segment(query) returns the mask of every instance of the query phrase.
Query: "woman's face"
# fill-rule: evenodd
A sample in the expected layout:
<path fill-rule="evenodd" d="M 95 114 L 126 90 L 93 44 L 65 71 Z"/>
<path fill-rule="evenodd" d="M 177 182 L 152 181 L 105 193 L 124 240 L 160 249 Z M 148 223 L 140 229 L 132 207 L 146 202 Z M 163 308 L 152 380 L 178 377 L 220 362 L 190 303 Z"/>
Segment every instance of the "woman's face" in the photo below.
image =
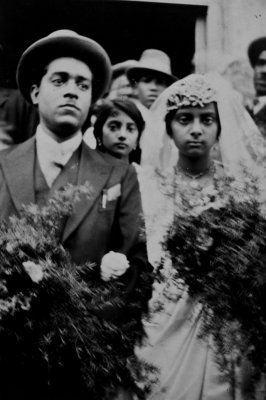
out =
<path fill-rule="evenodd" d="M 218 131 L 219 127 L 217 111 L 214 103 L 210 103 L 203 107 L 198 106 L 194 107 L 190 106 L 180 108 L 176 113 L 171 123 L 172 137 L 181 155 L 191 158 L 201 157 L 208 154 L 215 143 L 218 135 Z"/>
<path fill-rule="evenodd" d="M 125 113 L 117 109 L 112 112 L 112 113 L 107 119 L 103 126 L 102 133 L 102 143 L 106 151 L 118 158 L 124 159 L 128 159 L 128 156 L 131 151 L 136 148 L 139 134 L 137 126 L 133 119 Z"/>

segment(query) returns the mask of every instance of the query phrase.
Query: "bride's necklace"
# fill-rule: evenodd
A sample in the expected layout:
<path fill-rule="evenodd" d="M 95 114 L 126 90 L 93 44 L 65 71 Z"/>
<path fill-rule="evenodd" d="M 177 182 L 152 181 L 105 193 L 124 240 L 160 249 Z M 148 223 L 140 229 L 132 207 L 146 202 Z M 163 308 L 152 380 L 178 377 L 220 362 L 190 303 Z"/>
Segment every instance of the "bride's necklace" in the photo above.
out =
<path fill-rule="evenodd" d="M 178 164 L 175 168 L 175 174 L 181 176 L 189 178 L 190 182 L 190 185 L 193 187 L 198 187 L 199 183 L 198 181 L 203 177 L 209 177 L 209 176 L 214 174 L 215 170 L 215 167 L 214 162 L 211 162 L 209 166 L 199 173 L 197 174 L 190 173 L 187 169 L 179 165 Z"/>
<path fill-rule="evenodd" d="M 190 173 L 187 168 L 181 167 L 183 166 L 178 165 L 174 168 L 176 168 L 176 173 L 178 173 L 179 172 L 193 180 L 197 180 L 213 171 L 214 167 L 214 163 L 212 161 L 209 166 L 199 173 L 197 174 Z"/>

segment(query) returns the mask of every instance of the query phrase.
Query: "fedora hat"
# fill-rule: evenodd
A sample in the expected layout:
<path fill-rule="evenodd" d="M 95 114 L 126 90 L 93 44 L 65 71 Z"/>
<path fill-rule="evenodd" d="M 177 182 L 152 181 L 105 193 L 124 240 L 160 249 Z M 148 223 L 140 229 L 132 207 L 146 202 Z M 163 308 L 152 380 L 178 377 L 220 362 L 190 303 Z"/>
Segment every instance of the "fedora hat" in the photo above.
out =
<path fill-rule="evenodd" d="M 133 59 L 129 59 L 119 63 L 112 65 L 112 79 L 115 79 L 121 75 L 125 74 L 128 69 L 130 68 L 138 65 L 138 61 Z"/>
<path fill-rule="evenodd" d="M 262 37 L 258 38 L 251 42 L 248 48 L 248 55 L 250 62 L 251 65 L 253 68 L 256 63 L 258 57 L 262 51 L 266 50 L 266 36 L 264 37 Z"/>
<path fill-rule="evenodd" d="M 72 57 L 80 60 L 87 64 L 93 74 L 92 95 L 93 102 L 105 94 L 108 88 L 111 77 L 111 63 L 109 57 L 104 49 L 95 41 L 70 30 L 58 30 L 39 40 L 34 43 L 25 50 L 20 59 L 18 64 L 16 76 L 18 86 L 23 96 L 31 103 L 30 91 L 33 83 L 37 83 L 41 76 L 43 69 L 53 60 L 63 57 Z"/>
<path fill-rule="evenodd" d="M 146 49 L 142 54 L 139 61 L 137 66 L 130 67 L 127 72 L 128 79 L 132 82 L 138 81 L 140 77 L 144 74 L 150 73 L 158 75 L 162 77 L 166 80 L 167 84 L 169 85 L 179 79 L 172 74 L 171 69 L 171 64 L 170 59 L 167 54 L 160 50 L 154 49 Z"/>

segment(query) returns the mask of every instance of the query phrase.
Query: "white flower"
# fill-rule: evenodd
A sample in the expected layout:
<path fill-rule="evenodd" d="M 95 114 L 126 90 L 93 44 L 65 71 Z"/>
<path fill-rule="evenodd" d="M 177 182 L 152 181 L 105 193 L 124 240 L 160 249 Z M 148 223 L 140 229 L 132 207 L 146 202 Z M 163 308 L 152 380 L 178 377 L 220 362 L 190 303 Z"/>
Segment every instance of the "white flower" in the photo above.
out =
<path fill-rule="evenodd" d="M 7 242 L 6 247 L 7 252 L 12 253 L 13 252 L 15 247 L 13 246 L 9 243 L 8 244 Z"/>
<path fill-rule="evenodd" d="M 116 278 L 124 274 L 129 267 L 129 263 L 126 256 L 124 254 L 116 252 L 110 251 L 109 253 L 105 254 L 102 260 L 100 268 L 101 272 L 101 278 L 106 281 L 107 281 L 113 278 Z"/>
<path fill-rule="evenodd" d="M 22 263 L 22 264 L 25 270 L 28 274 L 32 280 L 32 281 L 36 283 L 40 282 L 43 278 L 43 276 L 44 276 L 42 267 L 38 264 L 33 263 L 35 262 L 30 261 L 26 261 Z"/>

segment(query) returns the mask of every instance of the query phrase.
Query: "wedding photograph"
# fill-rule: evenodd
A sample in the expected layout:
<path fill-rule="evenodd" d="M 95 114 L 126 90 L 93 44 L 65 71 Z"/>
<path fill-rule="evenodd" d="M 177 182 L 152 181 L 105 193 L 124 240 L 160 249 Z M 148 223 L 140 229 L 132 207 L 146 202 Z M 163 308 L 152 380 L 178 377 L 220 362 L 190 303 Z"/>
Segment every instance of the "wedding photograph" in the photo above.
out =
<path fill-rule="evenodd" d="M 0 400 L 266 400 L 266 1 L 260 0 L 1 0 L 0 11 Z"/>

